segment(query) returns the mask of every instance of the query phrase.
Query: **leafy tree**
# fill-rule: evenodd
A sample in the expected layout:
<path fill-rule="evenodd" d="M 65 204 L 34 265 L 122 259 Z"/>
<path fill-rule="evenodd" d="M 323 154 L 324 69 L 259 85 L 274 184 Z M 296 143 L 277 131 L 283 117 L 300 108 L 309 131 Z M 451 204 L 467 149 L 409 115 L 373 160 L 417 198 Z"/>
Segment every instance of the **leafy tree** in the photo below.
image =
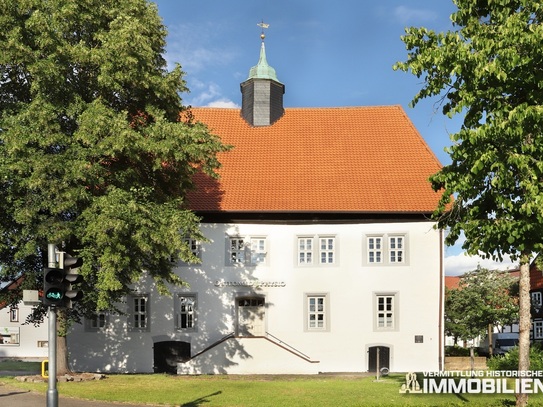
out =
<path fill-rule="evenodd" d="M 448 335 L 467 341 L 472 341 L 479 337 L 484 336 L 489 326 L 510 325 L 518 320 L 518 295 L 517 279 L 510 276 L 508 272 L 494 271 L 479 267 L 475 270 L 464 274 L 460 279 L 458 287 L 454 289 L 447 289 L 445 297 L 445 330 Z M 473 362 L 474 353 L 472 346 L 470 353 Z M 490 344 L 493 339 L 489 338 Z"/>
<path fill-rule="evenodd" d="M 76 313 L 111 308 L 144 273 L 153 278 L 161 292 L 167 292 L 168 284 L 181 284 L 181 278 L 172 272 L 173 260 L 195 261 L 183 237 L 202 239 L 198 219 L 187 207 L 185 196 L 192 186 L 193 175 L 200 171 L 213 176 L 219 165 L 215 154 L 227 148 L 205 126 L 190 120 L 190 112 L 182 106 L 180 93 L 187 91 L 180 66 L 168 71 L 164 57 L 166 31 L 154 5 L 145 0 L 0 0 L 0 165 L 0 260 L 2 281 L 25 275 L 21 289 L 41 287 L 42 269 L 47 262 L 47 243 L 56 243 L 60 249 L 85 259 L 81 271 L 86 281 L 85 298 Z M 185 119 L 179 119 L 183 110 Z"/>
<path fill-rule="evenodd" d="M 543 232 L 543 189 L 540 184 L 543 177 L 543 89 L 541 85 L 543 74 L 543 4 L 535 0 L 453 0 L 458 10 L 450 16 L 454 29 L 440 34 L 425 28 L 408 28 L 402 39 L 408 51 L 407 61 L 396 63 L 395 68 L 410 72 L 423 80 L 422 88 L 412 100 L 413 105 L 424 98 L 441 95 L 443 111 L 446 115 L 464 114 L 463 126 L 459 132 L 451 136 L 453 144 L 448 150 L 452 162 L 431 178 L 435 190 L 443 193 L 436 216 L 440 227 L 451 229 L 446 242 L 452 245 L 463 231 L 466 239 L 462 247 L 469 253 L 500 259 L 507 253 L 520 263 L 520 346 L 519 370 L 529 370 L 529 336 L 530 324 L 529 265 L 532 254 L 541 251 Z M 517 405 L 526 405 L 527 395 L 517 395 Z"/>

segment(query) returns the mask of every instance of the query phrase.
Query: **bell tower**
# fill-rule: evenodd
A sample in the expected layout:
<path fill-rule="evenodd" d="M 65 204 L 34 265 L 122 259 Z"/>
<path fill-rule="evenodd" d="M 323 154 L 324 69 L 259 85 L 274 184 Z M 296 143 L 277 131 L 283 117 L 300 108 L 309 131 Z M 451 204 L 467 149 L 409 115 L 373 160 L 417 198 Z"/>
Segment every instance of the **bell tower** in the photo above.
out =
<path fill-rule="evenodd" d="M 240 84 L 242 96 L 242 101 L 241 116 L 252 126 L 268 126 L 273 124 L 284 114 L 283 101 L 283 95 L 285 91 L 285 86 L 277 78 L 275 70 L 267 63 L 264 39 L 265 39 L 264 28 L 268 28 L 269 24 L 262 23 L 257 24 L 262 28 L 260 56 L 257 64 L 250 69 L 248 79 Z"/>

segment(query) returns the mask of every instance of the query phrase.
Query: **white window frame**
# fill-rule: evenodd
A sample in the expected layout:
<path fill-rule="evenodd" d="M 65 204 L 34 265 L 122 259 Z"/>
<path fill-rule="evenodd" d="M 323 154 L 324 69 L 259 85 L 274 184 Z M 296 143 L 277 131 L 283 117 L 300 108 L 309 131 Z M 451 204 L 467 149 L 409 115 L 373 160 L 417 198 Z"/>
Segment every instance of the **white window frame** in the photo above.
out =
<path fill-rule="evenodd" d="M 336 263 L 336 238 L 333 236 L 318 236 L 319 247 L 319 264 L 324 265 L 331 265 Z"/>
<path fill-rule="evenodd" d="M 394 264 L 405 264 L 405 236 L 401 235 L 388 235 L 388 257 L 389 263 Z"/>
<path fill-rule="evenodd" d="M 326 332 L 330 331 L 330 302 L 328 293 L 306 293 L 304 296 L 304 317 L 305 315 L 304 331 L 309 332 Z"/>
<path fill-rule="evenodd" d="M 301 267 L 316 266 L 334 266 L 338 264 L 339 260 L 339 249 L 337 236 L 335 235 L 321 234 L 323 235 L 300 235 L 296 237 L 296 264 Z"/>
<path fill-rule="evenodd" d="M 532 307 L 537 308 L 541 308 L 543 304 L 543 296 L 541 291 L 534 291 L 530 293 L 531 297 L 531 303 Z"/>
<path fill-rule="evenodd" d="M 399 294 L 389 292 L 387 293 L 374 293 L 373 309 L 374 319 L 374 331 L 399 331 Z"/>
<path fill-rule="evenodd" d="M 129 296 L 128 302 L 129 310 L 128 314 L 129 316 L 129 327 L 131 331 L 150 331 L 150 307 L 149 294 L 134 294 Z M 141 309 L 143 304 L 143 310 Z"/>
<path fill-rule="evenodd" d="M 409 241 L 407 233 L 384 233 L 380 234 L 369 234 L 365 235 L 363 249 L 365 253 L 363 257 L 363 265 L 372 267 L 381 266 L 403 266 L 408 265 L 409 257 Z"/>
<path fill-rule="evenodd" d="M 184 241 L 184 242 L 187 246 L 194 256 L 201 260 L 201 242 L 195 239 L 190 238 L 185 236 Z M 193 262 L 181 261 L 181 265 L 184 266 L 188 266 L 196 264 Z"/>
<path fill-rule="evenodd" d="M 176 300 L 176 312 L 175 325 L 176 329 L 185 332 L 192 331 L 196 331 L 197 325 L 197 310 L 198 302 L 196 293 L 178 293 Z M 183 327 L 183 316 L 185 316 L 186 325 Z"/>
<path fill-rule="evenodd" d="M 383 264 L 383 236 L 376 236 L 370 235 L 366 237 L 367 262 L 372 265 L 377 264 Z"/>
<path fill-rule="evenodd" d="M 533 323 L 533 339 L 543 339 L 543 320 L 539 319 L 540 320 L 534 320 Z"/>
<path fill-rule="evenodd" d="M 298 265 L 302 266 L 309 265 L 313 265 L 314 261 L 315 254 L 314 241 L 314 237 L 298 236 L 297 239 L 297 261 Z"/>
<path fill-rule="evenodd" d="M 108 322 L 108 317 L 106 312 L 100 311 L 101 312 L 96 312 L 93 316 L 86 319 L 86 327 L 88 331 L 97 331 L 105 329 Z"/>
<path fill-rule="evenodd" d="M 267 260 L 267 239 L 264 237 L 250 237 L 250 264 L 252 265 L 265 264 Z"/>
<path fill-rule="evenodd" d="M 267 237 L 262 235 L 242 236 L 237 235 L 235 236 L 226 236 L 226 266 L 247 266 L 251 267 L 268 264 L 268 241 Z"/>

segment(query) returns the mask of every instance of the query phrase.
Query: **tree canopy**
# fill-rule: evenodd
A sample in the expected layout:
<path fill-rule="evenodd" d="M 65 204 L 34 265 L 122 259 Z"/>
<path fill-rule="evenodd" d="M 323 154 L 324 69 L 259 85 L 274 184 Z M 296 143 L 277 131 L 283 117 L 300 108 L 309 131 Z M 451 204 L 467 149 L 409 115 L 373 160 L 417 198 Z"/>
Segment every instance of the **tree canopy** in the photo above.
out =
<path fill-rule="evenodd" d="M 47 260 L 47 243 L 53 243 L 85 260 L 81 270 L 87 285 L 85 300 L 89 306 L 106 309 L 128 291 L 129 286 L 146 272 L 154 278 L 159 288 L 165 290 L 168 283 L 179 284 L 182 280 L 171 271 L 176 259 L 194 260 L 184 238 L 201 239 L 199 220 L 188 208 L 186 200 L 195 173 L 201 171 L 214 176 L 219 164 L 215 155 L 227 148 L 202 124 L 192 122 L 179 95 L 187 90 L 179 64 L 170 71 L 164 59 L 166 32 L 155 5 L 145 0 L 0 0 L 0 164 L 0 280 L 8 281 L 24 274 L 26 286 L 39 287 L 42 268 Z"/>
<path fill-rule="evenodd" d="M 441 96 L 445 115 L 464 114 L 462 130 L 451 136 L 454 145 L 447 149 L 452 161 L 432 178 L 433 188 L 443 193 L 438 215 L 439 226 L 448 228 L 447 243 L 454 244 L 462 231 L 466 237 L 463 247 L 469 254 L 481 254 L 501 259 L 505 253 L 517 259 L 523 254 L 540 251 L 543 241 L 543 189 L 541 183 L 543 172 L 543 89 L 541 85 L 543 72 L 543 6 L 540 1 L 522 0 L 484 1 L 454 0 L 459 10 L 451 16 L 455 30 L 440 34 L 425 28 L 408 28 L 402 38 L 408 50 L 407 62 L 397 63 L 395 67 L 423 78 L 423 87 L 413 100 L 413 104 L 426 97 Z M 454 194 L 455 199 L 449 212 L 447 206 Z"/>
<path fill-rule="evenodd" d="M 431 178 L 433 188 L 443 195 L 435 215 L 439 227 L 448 229 L 447 244 L 454 244 L 463 232 L 466 238 L 462 246 L 468 254 L 479 254 L 501 260 L 506 253 L 520 262 L 519 370 L 529 370 L 529 333 L 530 329 L 529 266 L 533 254 L 541 251 L 543 244 L 543 88 L 543 4 L 536 0 L 453 0 L 458 10 L 450 16 L 454 29 L 441 34 L 423 27 L 407 29 L 402 39 L 408 51 L 408 60 L 396 64 L 394 68 L 409 71 L 423 80 L 422 87 L 412 101 L 413 105 L 425 97 L 440 97 L 444 115 L 462 114 L 465 118 L 459 132 L 451 136 L 453 144 L 448 150 L 451 162 Z M 517 405 L 525 405 L 527 401 L 525 393 L 517 396 Z"/>
<path fill-rule="evenodd" d="M 466 341 L 470 341 L 480 336 L 484 336 L 489 325 L 496 326 L 510 325 L 518 320 L 518 294 L 517 279 L 510 276 L 508 272 L 494 271 L 480 267 L 461 276 L 458 287 L 453 289 L 447 289 L 445 297 L 445 330 L 447 334 Z"/>

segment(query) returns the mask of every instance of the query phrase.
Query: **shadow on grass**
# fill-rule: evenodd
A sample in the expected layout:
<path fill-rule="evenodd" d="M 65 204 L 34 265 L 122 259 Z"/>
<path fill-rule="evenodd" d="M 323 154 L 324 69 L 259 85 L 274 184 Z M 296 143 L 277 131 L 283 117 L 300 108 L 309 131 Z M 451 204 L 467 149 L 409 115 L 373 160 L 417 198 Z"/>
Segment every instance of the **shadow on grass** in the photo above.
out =
<path fill-rule="evenodd" d="M 198 407 L 205 403 L 206 403 L 210 402 L 209 397 L 216 396 L 222 394 L 222 391 L 218 391 L 205 396 L 204 396 L 187 403 L 180 405 L 180 407 Z"/>

